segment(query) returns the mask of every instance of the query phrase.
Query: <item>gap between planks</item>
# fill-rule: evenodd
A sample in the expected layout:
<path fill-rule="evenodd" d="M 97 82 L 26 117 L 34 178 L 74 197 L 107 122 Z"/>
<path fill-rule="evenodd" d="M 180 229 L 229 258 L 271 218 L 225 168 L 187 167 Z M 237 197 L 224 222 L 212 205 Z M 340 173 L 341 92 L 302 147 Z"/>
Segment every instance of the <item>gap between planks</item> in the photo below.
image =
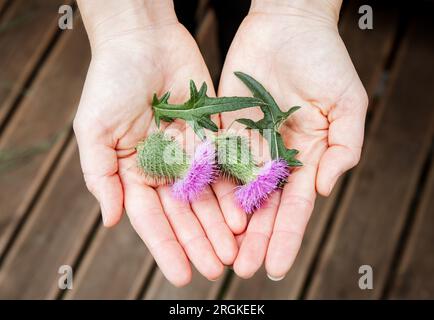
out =
<path fill-rule="evenodd" d="M 7 12 L 9 5 L 10 7 L 11 2 L 10 0 L 0 0 L 0 24 L 1 26 L 2 16 Z"/>
<path fill-rule="evenodd" d="M 70 74 L 76 76 L 74 72 L 81 69 L 75 63 L 68 67 L 50 63 L 62 58 L 64 48 L 68 46 L 71 34 L 65 34 L 48 59 L 46 67 L 42 68 L 38 76 L 35 80 L 33 88 L 21 103 L 16 115 L 0 137 L 0 148 L 4 150 L 20 147 L 27 148 L 57 136 L 52 146 L 45 151 L 33 156 L 30 163 L 20 164 L 8 171 L 2 173 L 2 182 L 0 186 L 0 190 L 7 190 L 12 193 L 2 204 L 2 210 L 6 213 L 0 218 L 4 219 L 0 237 L 0 256 L 3 260 L 6 248 L 10 246 L 33 206 L 44 187 L 68 139 L 71 134 L 58 134 L 70 129 L 74 110 L 80 96 L 70 93 L 47 96 L 53 92 L 48 88 L 59 85 L 55 81 L 47 83 L 47 77 L 55 77 L 61 72 L 69 72 L 71 67 L 75 71 Z M 80 79 L 75 77 L 74 81 L 66 79 L 65 86 L 70 85 L 70 89 L 75 87 L 81 88 Z M 88 62 L 84 57 L 81 63 L 87 66 Z M 72 55 L 76 52 L 68 48 Z M 53 111 L 63 105 L 63 109 Z"/>
<path fill-rule="evenodd" d="M 23 100 L 23 104 L 2 137 L 2 146 L 11 139 L 16 139 L 18 133 L 27 145 L 33 140 L 32 131 L 23 132 L 22 124 L 30 127 L 36 116 L 43 117 L 37 123 L 43 127 L 55 132 L 60 129 L 49 128 L 55 123 L 57 127 L 70 127 L 73 114 L 77 105 L 89 60 L 83 52 L 89 56 L 88 42 L 81 23 L 76 22 L 74 31 L 66 34 L 55 48 L 47 61 L 46 65 L 35 80 L 30 94 Z M 18 233 L 16 240 L 5 260 L 4 268 L 0 272 L 1 278 L 5 278 L 4 274 L 8 272 L 9 278 L 20 277 L 19 271 L 14 268 L 8 270 L 8 266 L 13 266 L 16 259 L 25 259 L 27 252 L 19 252 L 19 246 L 25 243 L 27 245 L 20 248 L 33 249 L 32 244 L 39 238 L 43 238 L 45 234 L 36 235 L 31 233 L 32 228 L 37 228 L 38 217 L 44 216 L 41 207 L 51 201 L 47 195 L 54 182 L 58 177 L 59 165 L 64 162 L 65 154 L 61 157 L 57 165 L 56 157 L 39 155 L 38 161 L 44 165 L 41 169 L 37 166 L 34 159 L 26 165 L 31 167 L 31 173 L 37 172 L 36 178 L 30 176 L 32 188 L 25 193 L 25 198 L 32 198 L 35 190 L 42 190 L 41 196 L 29 215 L 28 220 L 23 226 L 23 231 Z M 21 220 L 23 212 L 21 208 L 17 212 L 13 210 L 14 218 L 6 226 L 9 230 L 14 228 L 13 222 Z M 22 168 L 15 168 L 10 174 L 13 181 L 21 181 L 27 176 L 17 175 Z M 21 291 L 23 295 L 29 294 L 29 297 L 42 297 L 37 293 L 38 288 L 32 288 Z M 41 184 L 40 177 L 51 173 L 46 186 Z M 61 86 L 70 88 L 63 94 L 52 87 Z M 46 111 L 59 105 L 64 109 L 42 113 L 42 108 Z M 33 95 L 37 95 L 38 104 L 29 101 Z M 74 58 L 79 49 L 82 59 L 78 60 Z M 76 179 L 79 179 L 79 183 L 83 184 L 80 170 Z M 66 155 L 71 148 L 71 141 L 67 148 Z M 2 237 L 7 237 L 8 233 L 2 232 Z M 50 121 L 52 116 L 56 118 L 55 122 Z M 51 149 L 49 155 L 57 153 Z M 33 275 L 21 274 L 25 278 Z M 5 295 L 1 288 L 3 283 L 0 287 L 1 295 Z M 50 101 L 45 105 L 44 100 Z M 33 272 L 37 273 L 37 266 Z M 49 79 L 55 79 L 51 83 Z M 60 103 L 55 99 L 61 99 Z M 53 167 L 57 167 L 52 173 Z M 20 293 L 14 292 L 20 297 Z M 54 273 L 53 278 L 58 276 Z M 52 92 L 59 92 L 57 95 Z M 75 163 L 78 164 L 78 157 Z"/>
<path fill-rule="evenodd" d="M 434 142 L 433 140 L 430 157 L 428 161 L 429 170 L 427 180 L 421 193 L 421 198 L 417 206 L 413 224 L 408 231 L 408 241 L 404 241 L 401 256 L 397 257 L 397 269 L 390 279 L 391 283 L 387 291 L 384 292 L 383 298 L 402 299 L 433 299 L 434 295 L 434 283 L 432 275 L 432 271 L 434 268 L 434 255 L 432 249 L 432 245 L 434 242 L 433 232 L 434 220 Z"/>
<path fill-rule="evenodd" d="M 13 116 L 42 67 L 54 47 L 59 39 L 62 32 L 57 25 L 58 14 L 57 10 L 60 5 L 63 4 L 61 0 L 39 0 L 32 2 L 30 6 L 28 1 L 19 0 L 11 2 L 6 11 L 0 25 L 3 29 L 0 33 L 0 46 L 4 47 L 4 50 L 0 51 L 0 65 L 3 71 L 2 78 L 8 76 L 0 82 L 0 101 L 0 134 L 1 134 Z M 9 66 L 19 65 L 23 67 L 17 71 Z M 74 4 L 72 0 L 67 2 L 67 4 Z"/>

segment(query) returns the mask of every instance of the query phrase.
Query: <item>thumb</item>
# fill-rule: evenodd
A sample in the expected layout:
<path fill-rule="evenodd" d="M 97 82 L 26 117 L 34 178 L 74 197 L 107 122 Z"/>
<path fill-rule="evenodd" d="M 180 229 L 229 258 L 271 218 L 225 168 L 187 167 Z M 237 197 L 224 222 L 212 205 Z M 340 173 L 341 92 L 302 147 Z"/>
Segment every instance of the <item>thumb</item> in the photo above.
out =
<path fill-rule="evenodd" d="M 86 185 L 89 190 L 96 198 L 100 203 L 103 221 L 104 225 L 108 227 L 113 226 L 118 223 L 122 215 L 123 209 L 123 194 L 122 187 L 118 173 L 118 165 L 116 152 L 114 148 L 100 141 L 101 139 L 93 136 L 94 128 L 86 129 L 78 122 L 74 120 L 74 130 L 78 144 L 81 165 Z"/>
<path fill-rule="evenodd" d="M 320 160 L 316 182 L 317 191 L 324 196 L 328 196 L 331 192 L 339 177 L 346 171 L 352 168 L 359 162 L 363 143 L 365 119 L 368 99 L 362 86 L 357 95 L 355 93 L 352 98 L 347 98 L 338 103 L 335 108 L 330 111 L 329 118 L 330 122 L 328 136 L 328 141 L 329 147 L 322 156 Z"/>

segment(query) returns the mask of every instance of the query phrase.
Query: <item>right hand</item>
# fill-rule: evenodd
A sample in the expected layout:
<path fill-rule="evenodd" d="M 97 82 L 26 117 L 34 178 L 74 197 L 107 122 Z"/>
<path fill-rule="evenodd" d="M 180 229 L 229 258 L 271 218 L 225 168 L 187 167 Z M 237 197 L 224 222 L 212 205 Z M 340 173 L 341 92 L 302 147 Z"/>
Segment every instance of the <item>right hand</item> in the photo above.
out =
<path fill-rule="evenodd" d="M 183 26 L 178 23 L 173 8 L 169 8 L 162 20 L 146 24 L 140 17 L 131 17 L 127 15 L 137 15 L 138 9 L 127 11 L 121 10 L 116 19 L 138 20 L 138 25 L 124 30 L 113 30 L 113 15 L 94 24 L 88 7 L 91 3 L 83 1 L 79 4 L 92 46 L 92 58 L 77 114 L 74 120 L 74 130 L 77 138 L 84 178 L 89 189 L 99 201 L 105 226 L 113 226 L 118 222 L 125 208 L 133 227 L 146 244 L 166 278 L 177 287 L 187 284 L 191 278 L 190 260 L 203 275 L 211 280 L 218 278 L 224 270 L 223 264 L 232 264 L 237 253 L 237 246 L 234 236 L 226 224 L 218 203 L 211 188 L 198 200 L 188 205 L 174 200 L 167 186 L 153 187 L 137 169 L 135 146 L 150 133 L 156 130 L 150 103 L 154 91 L 158 95 L 171 90 L 171 102 L 178 103 L 188 99 L 188 83 L 191 78 L 198 84 L 205 80 L 210 88 L 209 95 L 214 94 L 210 76 L 195 41 Z M 185 131 L 185 123 L 176 121 L 170 127 Z M 112 28 L 102 35 L 94 33 Z M 111 0 L 109 5 L 124 5 Z"/>

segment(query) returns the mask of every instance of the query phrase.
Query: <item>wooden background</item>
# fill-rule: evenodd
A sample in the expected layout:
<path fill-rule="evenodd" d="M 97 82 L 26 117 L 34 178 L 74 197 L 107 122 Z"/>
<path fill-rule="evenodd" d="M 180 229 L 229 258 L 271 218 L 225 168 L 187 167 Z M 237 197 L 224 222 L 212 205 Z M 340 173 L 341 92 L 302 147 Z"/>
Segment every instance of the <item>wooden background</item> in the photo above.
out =
<path fill-rule="evenodd" d="M 86 190 L 79 165 L 76 143 L 71 130 L 71 124 L 79 99 L 90 57 L 88 41 L 76 9 L 73 31 L 62 31 L 57 28 L 58 8 L 69 0 L 0 0 L 0 298 L 39 299 L 162 299 L 239 298 L 252 299 L 343 298 L 434 298 L 434 161 L 433 157 L 434 117 L 434 33 L 433 4 L 422 1 L 413 2 L 411 8 L 371 1 L 374 12 L 374 30 L 358 29 L 358 7 L 368 1 L 345 1 L 340 22 L 340 32 L 370 97 L 365 146 L 360 164 L 340 180 L 331 197 L 318 199 L 300 252 L 293 268 L 283 281 L 271 282 L 262 269 L 251 280 L 240 280 L 228 269 L 223 278 L 211 283 L 196 273 L 191 285 L 177 290 L 165 280 L 146 249 L 125 218 L 113 229 L 102 228 L 98 204 Z M 216 15 L 204 0 L 197 15 L 198 25 L 196 36 L 213 76 L 216 81 L 222 64 L 218 49 Z M 58 290 L 58 268 L 62 265 L 72 265 L 74 272 L 73 290 Z M 361 290 L 358 286 L 360 265 L 371 265 L 374 272 L 374 290 Z"/>

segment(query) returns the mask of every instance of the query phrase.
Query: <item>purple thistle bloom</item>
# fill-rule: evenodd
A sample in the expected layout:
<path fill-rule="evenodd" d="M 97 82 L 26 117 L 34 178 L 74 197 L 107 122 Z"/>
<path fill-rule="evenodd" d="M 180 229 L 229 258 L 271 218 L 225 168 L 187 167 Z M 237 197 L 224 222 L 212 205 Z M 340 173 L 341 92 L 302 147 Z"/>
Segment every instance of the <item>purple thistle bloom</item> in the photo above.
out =
<path fill-rule="evenodd" d="M 267 162 L 260 170 L 256 178 L 245 185 L 241 186 L 236 190 L 235 195 L 241 207 L 246 213 L 251 214 L 257 209 L 259 209 L 271 193 L 279 187 L 280 182 L 286 180 L 289 175 L 289 168 L 286 161 L 282 159 L 278 159 Z"/>
<path fill-rule="evenodd" d="M 204 189 L 208 185 L 214 181 L 217 175 L 216 153 L 214 145 L 211 141 L 205 141 L 198 146 L 195 152 L 193 160 L 187 172 L 183 178 L 175 182 L 172 187 L 172 193 L 176 199 L 184 201 L 192 201 L 196 199 Z"/>

